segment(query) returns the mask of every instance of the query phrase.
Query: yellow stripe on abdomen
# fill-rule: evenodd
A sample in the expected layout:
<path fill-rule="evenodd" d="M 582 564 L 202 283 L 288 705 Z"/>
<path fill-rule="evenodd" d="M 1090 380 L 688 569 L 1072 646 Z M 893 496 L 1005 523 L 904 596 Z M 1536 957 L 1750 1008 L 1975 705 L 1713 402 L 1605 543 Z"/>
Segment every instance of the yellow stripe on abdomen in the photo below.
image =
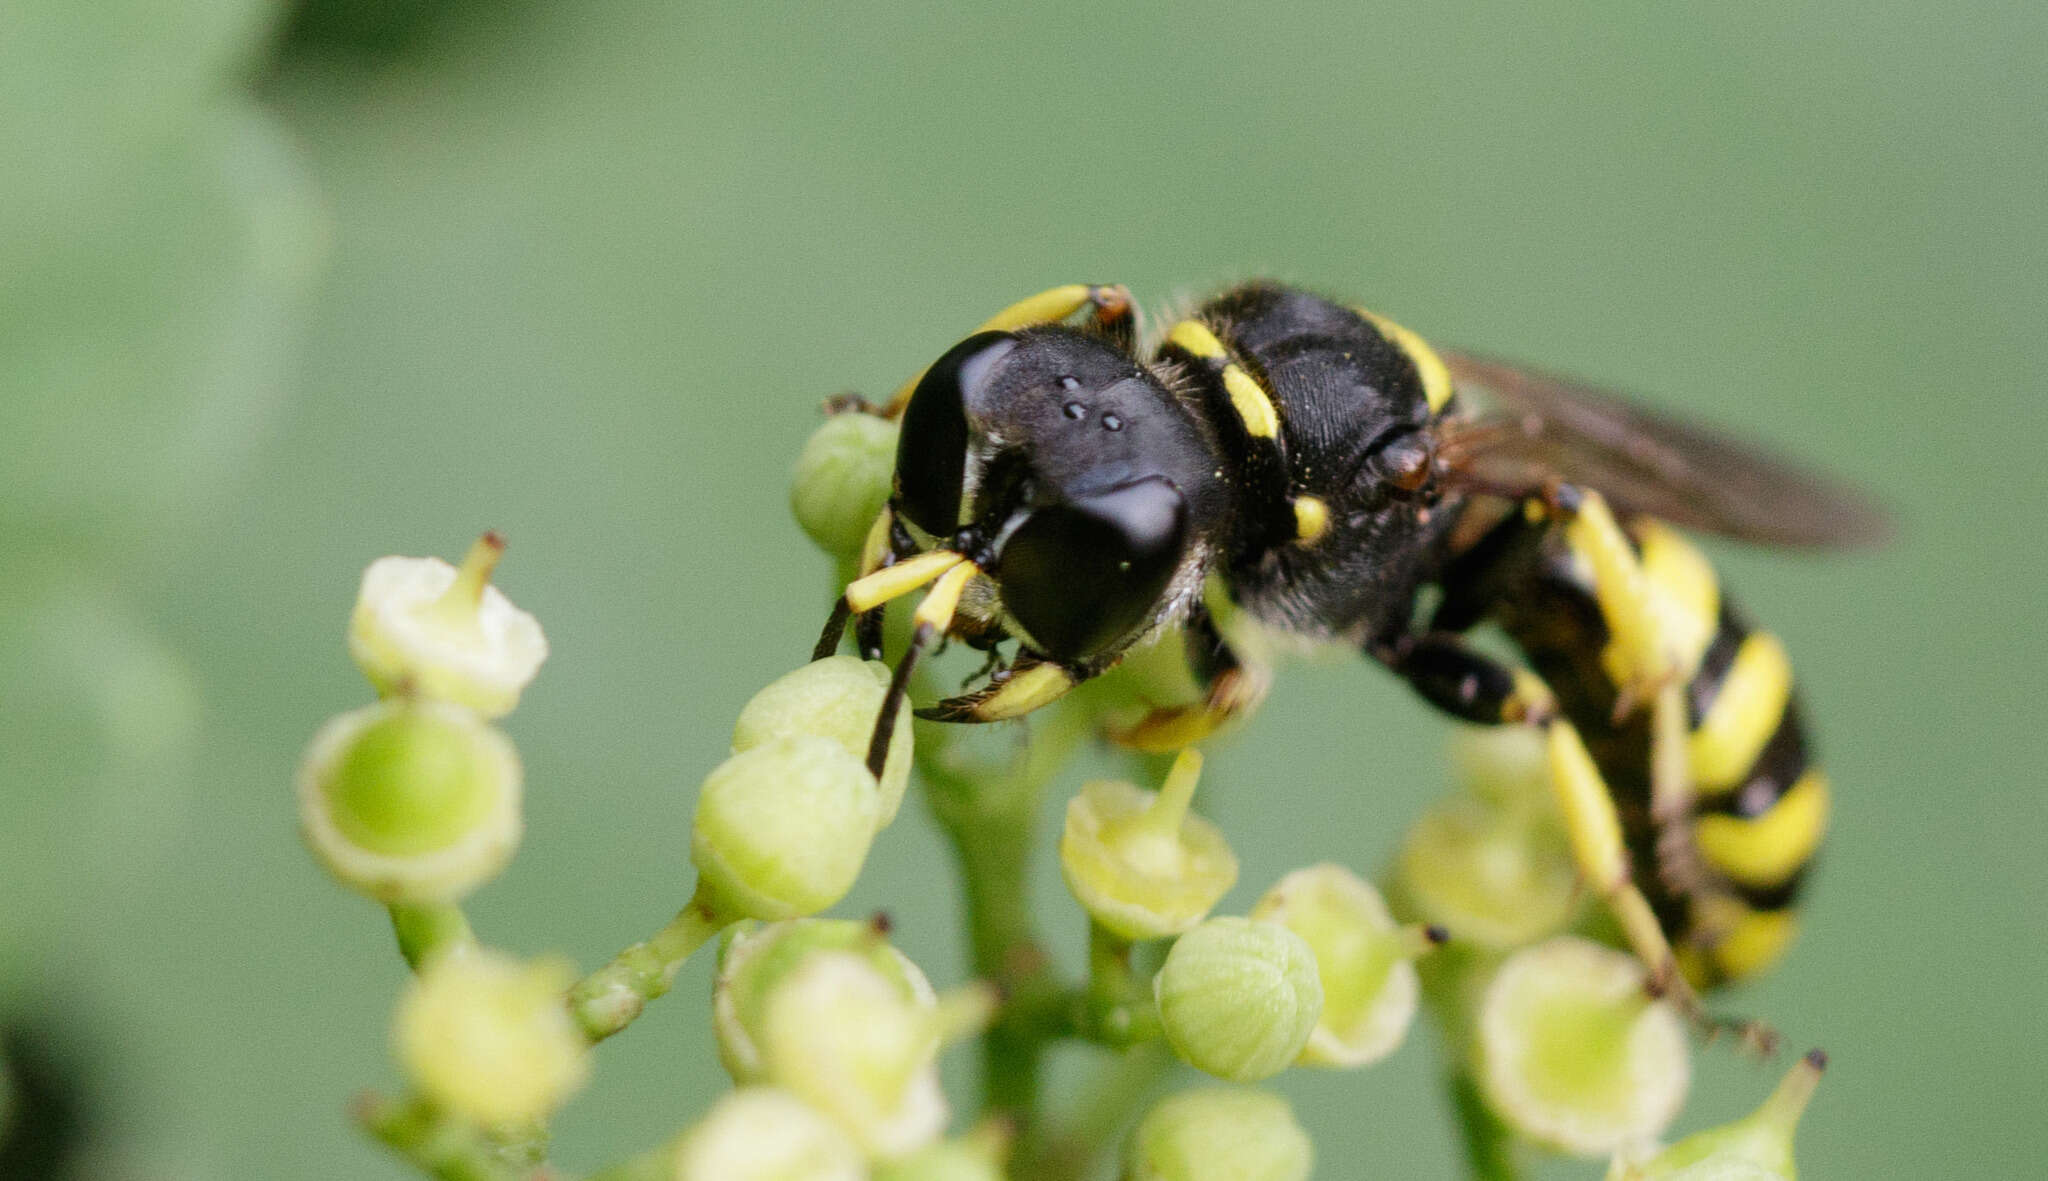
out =
<path fill-rule="evenodd" d="M 1354 308 L 1356 312 L 1374 326 L 1386 340 L 1407 356 L 1416 370 L 1428 407 L 1433 413 L 1441 411 L 1452 395 L 1453 385 L 1447 366 L 1424 338 L 1403 326 L 1365 308 Z"/>
<path fill-rule="evenodd" d="M 1764 747 L 1782 721 L 1791 690 L 1791 669 L 1783 646 L 1772 634 L 1757 632 L 1744 639 L 1711 706 L 1690 737 L 1689 750 L 1694 777 L 1699 790 L 1707 795 L 1727 791 L 1747 777 Z"/>
<path fill-rule="evenodd" d="M 1736 898 L 1711 893 L 1696 899 L 1693 924 L 1696 934 L 1678 950 L 1679 965 L 1695 986 L 1705 988 L 1755 975 L 1775 964 L 1799 935 L 1799 917 L 1791 910 L 1756 910 Z"/>
<path fill-rule="evenodd" d="M 1824 771 L 1811 767 L 1762 814 L 1747 818 L 1718 813 L 1701 814 L 1693 823 L 1697 848 L 1707 863 L 1736 884 L 1766 890 L 1785 884 L 1811 861 L 1825 835 L 1830 811 L 1829 783 Z"/>

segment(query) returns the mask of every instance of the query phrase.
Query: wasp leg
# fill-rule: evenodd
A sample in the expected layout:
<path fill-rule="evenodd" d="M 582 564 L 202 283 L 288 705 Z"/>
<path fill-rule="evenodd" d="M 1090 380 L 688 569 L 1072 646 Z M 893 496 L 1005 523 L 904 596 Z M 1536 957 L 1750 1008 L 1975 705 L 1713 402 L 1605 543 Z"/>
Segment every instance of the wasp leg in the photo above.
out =
<path fill-rule="evenodd" d="M 812 654 L 812 661 L 825 659 L 837 652 L 850 618 L 853 622 L 857 647 L 863 659 L 878 661 L 884 659 L 882 630 L 884 621 L 882 605 L 894 592 L 875 605 L 856 612 L 846 594 L 835 603 Z M 860 582 L 868 582 L 870 576 L 915 554 L 915 546 L 897 521 L 892 508 L 885 506 L 872 526 L 863 545 L 859 565 Z"/>
<path fill-rule="evenodd" d="M 948 630 L 966 584 L 978 571 L 974 564 L 951 554 L 955 561 L 945 568 L 913 615 L 913 629 L 909 646 L 895 668 L 878 713 L 867 756 L 867 768 L 879 779 L 886 765 L 897 719 L 907 694 L 910 679 L 923 652 Z M 853 588 L 848 588 L 848 601 L 855 599 Z"/>
<path fill-rule="evenodd" d="M 1698 1020 L 1701 1010 L 1648 900 L 1634 880 L 1626 842 L 1611 792 L 1573 724 L 1558 715 L 1550 689 L 1533 672 L 1507 665 L 1473 649 L 1457 635 L 1424 632 L 1374 646 L 1372 652 L 1441 709 L 1463 720 L 1491 724 L 1531 724 L 1545 732 L 1551 784 L 1579 873 L 1613 913 L 1632 952 L 1646 965 L 1652 994 L 1670 997 L 1683 1013 Z"/>
<path fill-rule="evenodd" d="M 1122 347 L 1129 348 L 1136 332 L 1135 313 L 1128 289 L 1121 285 L 1068 284 L 1049 289 L 1010 305 L 981 324 L 976 332 L 1009 331 L 1064 320 L 1085 308 L 1091 310 L 1090 322 Z M 896 391 L 886 405 L 886 412 L 890 417 L 899 416 L 925 373 L 921 371 Z"/>
<path fill-rule="evenodd" d="M 1634 883 L 1628 852 L 1611 792 L 1574 726 L 1560 718 L 1545 727 L 1551 783 L 1580 873 L 1609 907 L 1633 953 L 1648 967 L 1652 994 L 1666 996 L 1688 1017 L 1706 1024 L 1698 998 L 1679 969 L 1676 957 L 1642 890 Z"/>
<path fill-rule="evenodd" d="M 1695 791 L 1689 748 L 1690 736 L 1682 687 L 1672 680 L 1659 689 L 1652 704 L 1650 759 L 1650 814 L 1656 842 L 1656 862 L 1659 875 L 1668 892 L 1690 897 L 1703 883 L 1692 827 Z"/>
<path fill-rule="evenodd" d="M 1653 599 L 1652 581 L 1636 548 L 1599 492 L 1563 485 L 1551 492 L 1551 507 L 1563 516 L 1566 540 L 1591 565 L 1594 594 L 1610 637 L 1602 658 L 1608 674 L 1620 689 L 1613 712 L 1617 721 L 1626 719 L 1678 677 L 1676 654 L 1664 635 Z"/>
<path fill-rule="evenodd" d="M 1557 714 L 1551 690 L 1531 671 L 1504 663 L 1471 647 L 1461 636 L 1449 632 L 1434 631 L 1417 634 L 1406 634 L 1368 646 L 1368 653 L 1406 680 L 1425 700 L 1460 720 L 1485 724 L 1514 723 L 1545 724 Z"/>
<path fill-rule="evenodd" d="M 1027 651 L 1021 654 L 1008 670 L 997 674 L 987 686 L 975 692 L 946 699 L 916 712 L 917 716 L 929 720 L 958 723 L 984 723 L 1018 717 L 1050 704 L 1096 673 L 1047 659 Z"/>
<path fill-rule="evenodd" d="M 1110 731 L 1109 738 L 1123 747 L 1147 753 L 1170 753 L 1189 747 L 1255 710 L 1271 686 L 1271 671 L 1265 664 L 1245 661 L 1232 649 L 1216 627 L 1207 609 L 1198 606 L 1185 625 L 1188 661 L 1204 694 L 1201 701 L 1184 705 L 1155 708 L 1132 725 Z"/>
<path fill-rule="evenodd" d="M 841 643 L 851 614 L 851 609 L 843 595 L 836 600 L 818 641 L 814 646 L 811 658 L 813 662 L 826 659 L 834 655 Z"/>

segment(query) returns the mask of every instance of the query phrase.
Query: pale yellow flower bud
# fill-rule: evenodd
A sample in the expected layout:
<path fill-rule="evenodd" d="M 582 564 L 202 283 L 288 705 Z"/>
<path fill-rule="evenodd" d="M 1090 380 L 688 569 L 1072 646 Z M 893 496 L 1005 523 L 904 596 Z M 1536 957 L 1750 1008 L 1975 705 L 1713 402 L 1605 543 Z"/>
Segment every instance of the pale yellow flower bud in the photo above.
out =
<path fill-rule="evenodd" d="M 772 1087 L 741 1087 L 720 1099 L 710 1112 L 686 1134 L 677 1152 L 675 1181 L 866 1181 L 866 1165 L 856 1145 L 838 1125 L 787 1091 Z"/>
<path fill-rule="evenodd" d="M 1471 725 L 1458 727 L 1448 751 L 1456 780 L 1483 798 L 1502 806 L 1529 805 L 1551 809 L 1546 739 L 1541 729 L 1532 726 L 1510 725 Z"/>
<path fill-rule="evenodd" d="M 834 739 L 863 764 L 891 674 L 887 665 L 839 654 L 807 665 L 775 680 L 754 695 L 741 712 L 731 740 L 734 753 L 744 752 L 772 738 L 812 735 Z M 897 815 L 914 759 L 911 714 L 907 709 L 898 714 L 889 754 L 879 784 L 877 827 L 886 827 Z"/>
<path fill-rule="evenodd" d="M 1260 899 L 1249 917 L 1281 924 L 1303 938 L 1313 952 L 1323 992 L 1323 1007 L 1299 1061 L 1304 1065 L 1343 1068 L 1359 1067 L 1383 1058 L 1399 1046 L 1416 1013 L 1419 988 L 1413 958 L 1440 943 L 1442 931 L 1396 925 L 1378 891 L 1346 868 L 1327 862 L 1289 873 Z"/>
<path fill-rule="evenodd" d="M 1617 1160 L 1609 1175 L 1611 1181 L 1796 1181 L 1797 1171 L 1793 1153 L 1795 1131 L 1826 1067 L 1826 1056 L 1815 1049 L 1790 1069 L 1772 1095 L 1755 1112 L 1734 1122 L 1689 1136 L 1638 1165 Z"/>
<path fill-rule="evenodd" d="M 454 901 L 501 870 L 516 849 L 521 832 L 521 768 L 511 742 L 465 708 L 438 702 L 392 699 L 338 716 L 317 732 L 304 757 L 296 781 L 302 833 L 312 851 L 339 881 L 382 902 Z"/>
<path fill-rule="evenodd" d="M 1007 1181 L 1004 1165 L 1008 1152 L 1010 1136 L 1005 1128 L 993 1123 L 985 1123 L 964 1136 L 929 1146 L 897 1161 L 883 1163 L 875 1170 L 874 1181 Z"/>
<path fill-rule="evenodd" d="M 386 557 L 373 562 L 365 572 L 350 626 L 349 645 L 352 656 L 380 693 L 406 692 L 465 705 L 490 719 L 509 713 L 547 655 L 547 644 L 535 617 L 517 608 L 488 579 L 505 545 L 496 534 L 487 534 L 472 547 L 460 570 L 437 558 Z"/>
<path fill-rule="evenodd" d="M 1323 993 L 1313 952 L 1302 938 L 1280 924 L 1225 916 L 1206 921 L 1177 939 L 1154 981 L 1154 994 L 1165 1039 L 1180 1058 L 1204 1072 L 1234 1082 L 1252 1082 L 1279 1072 L 1299 1057 L 1321 1015 Z"/>
<path fill-rule="evenodd" d="M 991 992 L 977 988 L 924 1005 L 905 1000 L 901 986 L 859 953 L 820 949 L 804 956 L 771 993 L 764 1009 L 759 1041 L 766 1077 L 838 1121 L 872 1157 L 898 1158 L 936 1141 L 946 1122 L 947 1106 L 940 1089 L 936 1056 L 943 1043 L 983 1026 L 994 1010 Z"/>
<path fill-rule="evenodd" d="M 1562 930 L 1571 922 L 1581 900 L 1577 871 L 1566 835 L 1552 812 L 1542 807 L 1501 804 L 1470 793 L 1451 796 L 1428 809 L 1408 832 L 1395 864 L 1396 891 L 1412 916 L 1445 927 L 1463 944 L 1496 951 L 1513 949 Z"/>
<path fill-rule="evenodd" d="M 873 839 L 878 804 L 875 778 L 838 742 L 821 736 L 775 738 L 729 758 L 707 777 L 699 793 L 692 837 L 692 857 L 701 875 L 699 890 L 725 918 L 785 919 L 815 913 L 836 904 L 854 884 Z"/>
<path fill-rule="evenodd" d="M 1557 937 L 1514 953 L 1502 964 L 1485 993 L 1476 1024 L 1477 1081 L 1490 1107 L 1511 1127 L 1538 1142 L 1581 1155 L 1606 1155 L 1652 1142 L 1679 1112 L 1690 1082 L 1690 1060 L 1684 1025 L 1670 1004 L 1648 996 L 1646 973 L 1634 957 L 1577 937 Z"/>
<path fill-rule="evenodd" d="M 1306 1181 L 1313 1166 L 1313 1147 L 1284 1097 L 1246 1088 L 1203 1087 L 1177 1093 L 1158 1102 L 1142 1119 L 1132 1138 L 1125 1181 Z"/>
<path fill-rule="evenodd" d="M 1191 749 L 1181 753 L 1160 792 L 1156 794 L 1121 781 L 1090 781 L 1068 805 L 1060 847 L 1061 870 L 1071 892 L 1099 925 L 1125 939 L 1140 940 L 1179 934 L 1197 925 L 1236 880 L 1238 862 L 1218 828 L 1188 811 L 1201 767 L 1200 755 Z"/>
<path fill-rule="evenodd" d="M 418 1090 L 438 1105 L 483 1124 L 543 1119 L 583 1083 L 588 1073 L 588 1044 L 561 1000 L 574 975 L 568 963 L 551 959 L 528 964 L 487 949 L 461 948 L 428 960 L 400 1003 L 395 1029 L 397 1055 Z"/>
<path fill-rule="evenodd" d="M 844 558 L 855 556 L 888 497 L 893 474 L 898 432 L 898 422 L 872 414 L 850 411 L 832 415 L 813 432 L 795 465 L 790 492 L 791 510 L 805 533 L 827 553 Z"/>
<path fill-rule="evenodd" d="M 895 986 L 902 1002 L 926 1009 L 936 1004 L 936 996 L 924 972 L 885 939 L 877 923 L 826 919 L 802 919 L 737 929 L 721 951 L 713 992 L 714 1029 L 722 1062 L 736 1082 L 746 1084 L 766 1078 L 760 1039 L 768 1001 L 793 969 L 820 951 L 848 952 L 863 957 L 873 969 Z"/>

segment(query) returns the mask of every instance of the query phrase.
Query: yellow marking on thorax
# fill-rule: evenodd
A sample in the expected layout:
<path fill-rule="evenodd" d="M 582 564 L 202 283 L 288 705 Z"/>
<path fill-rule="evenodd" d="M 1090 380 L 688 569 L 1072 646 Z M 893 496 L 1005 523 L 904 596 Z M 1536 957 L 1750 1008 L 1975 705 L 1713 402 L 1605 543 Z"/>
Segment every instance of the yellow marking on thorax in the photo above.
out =
<path fill-rule="evenodd" d="M 1447 367 L 1431 345 L 1419 335 L 1392 320 L 1364 308 L 1355 308 L 1356 312 L 1375 326 L 1385 338 L 1408 357 L 1417 371 L 1428 406 L 1432 412 L 1440 412 L 1453 394 L 1453 384 Z"/>
<path fill-rule="evenodd" d="M 1733 789 L 1750 770 L 1764 747 L 1781 722 L 1791 692 L 1791 669 L 1783 645 L 1771 634 L 1759 632 L 1750 634 L 1741 644 L 1713 702 L 1689 738 L 1689 752 L 1695 780 L 1702 791 L 1711 793 Z"/>
<path fill-rule="evenodd" d="M 1266 390 L 1241 366 L 1229 358 L 1228 350 L 1208 327 L 1196 320 L 1182 320 L 1168 334 L 1168 341 L 1194 356 L 1204 360 L 1224 360 L 1221 379 L 1234 408 L 1249 436 L 1268 440 L 1277 437 L 1279 426 L 1278 414 Z"/>
<path fill-rule="evenodd" d="M 1720 590 L 1715 572 L 1700 551 L 1674 530 L 1655 521 L 1643 521 L 1637 530 L 1642 562 L 1650 593 L 1647 605 L 1657 615 L 1657 627 L 1668 656 L 1674 661 L 1676 679 L 1690 681 L 1719 628 Z"/>
<path fill-rule="evenodd" d="M 1234 407 L 1249 434 L 1255 438 L 1270 439 L 1277 437 L 1279 426 L 1277 411 L 1263 387 L 1236 363 L 1229 363 L 1223 370 L 1222 379 Z"/>
<path fill-rule="evenodd" d="M 1723 979 L 1734 980 L 1752 976 L 1774 964 L 1798 935 L 1799 920 L 1792 910 L 1756 911 L 1735 897 L 1710 893 L 1696 896 L 1693 926 L 1709 941 L 1702 955 Z"/>
<path fill-rule="evenodd" d="M 1292 503 L 1295 520 L 1297 541 L 1306 544 L 1312 543 L 1319 539 L 1327 532 L 1329 521 L 1328 506 L 1322 499 L 1309 495 L 1302 495 L 1294 498 Z"/>
<path fill-rule="evenodd" d="M 1194 320 L 1183 320 L 1176 324 L 1168 334 L 1168 341 L 1198 358 L 1211 360 L 1227 357 L 1227 351 L 1219 339 L 1204 324 Z"/>
<path fill-rule="evenodd" d="M 1693 826 L 1698 849 L 1709 864 L 1738 884 L 1765 889 L 1783 884 L 1811 860 L 1826 832 L 1830 808 L 1829 782 L 1824 772 L 1815 767 L 1807 772 L 1763 814 L 1749 819 L 1714 813 L 1699 816 Z"/>

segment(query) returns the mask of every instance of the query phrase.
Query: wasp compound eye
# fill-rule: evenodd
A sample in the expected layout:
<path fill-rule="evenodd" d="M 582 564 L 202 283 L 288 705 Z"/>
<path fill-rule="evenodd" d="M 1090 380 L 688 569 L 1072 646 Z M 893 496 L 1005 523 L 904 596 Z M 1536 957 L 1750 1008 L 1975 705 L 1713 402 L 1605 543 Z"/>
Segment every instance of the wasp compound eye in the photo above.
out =
<path fill-rule="evenodd" d="M 984 332 L 973 335 L 952 348 L 930 367 L 917 385 L 904 413 L 896 461 L 897 503 L 903 515 L 930 535 L 945 536 L 960 525 L 960 505 L 968 436 L 965 406 L 971 391 L 985 383 L 998 362 L 1016 346 L 1015 338 L 1004 332 Z"/>
<path fill-rule="evenodd" d="M 1079 660 L 1107 647 L 1150 617 L 1179 563 L 1186 536 L 1186 504 L 1179 490 L 1163 479 L 1149 478 L 1090 496 L 1039 508 L 1007 538 L 993 568 L 1006 606 L 1041 649 L 1057 659 Z"/>

